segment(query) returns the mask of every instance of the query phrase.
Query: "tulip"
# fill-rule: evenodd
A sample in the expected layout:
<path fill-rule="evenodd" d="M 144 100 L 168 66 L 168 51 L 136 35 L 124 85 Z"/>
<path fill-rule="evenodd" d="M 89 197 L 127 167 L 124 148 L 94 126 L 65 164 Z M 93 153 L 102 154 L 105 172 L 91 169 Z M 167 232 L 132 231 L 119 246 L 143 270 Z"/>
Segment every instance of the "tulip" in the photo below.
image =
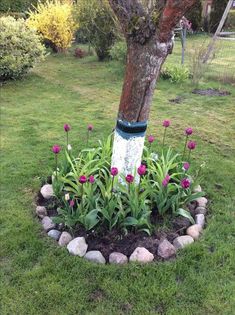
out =
<path fill-rule="evenodd" d="M 163 180 L 162 183 L 162 184 L 165 188 L 168 184 L 170 180 L 170 177 L 168 173 Z"/>
<path fill-rule="evenodd" d="M 188 160 L 190 161 L 190 159 L 191 151 L 194 150 L 196 146 L 196 142 L 193 141 L 189 141 L 187 146 L 189 150 Z"/>
<path fill-rule="evenodd" d="M 95 179 L 93 175 L 92 174 L 89 178 L 89 183 L 93 184 L 95 181 Z"/>
<path fill-rule="evenodd" d="M 92 124 L 89 124 L 87 127 L 87 144 L 88 146 L 89 139 L 89 135 L 91 131 L 93 131 L 94 128 Z"/>
<path fill-rule="evenodd" d="M 183 165 L 183 169 L 186 171 L 189 169 L 190 165 L 188 162 L 185 162 Z"/>
<path fill-rule="evenodd" d="M 183 157 L 181 158 L 184 158 L 185 153 L 187 144 L 188 138 L 193 132 L 193 129 L 190 127 L 189 127 L 185 129 L 185 136 L 186 134 L 184 149 L 183 153 Z"/>
<path fill-rule="evenodd" d="M 69 132 L 71 129 L 70 125 L 69 124 L 65 124 L 64 127 L 64 131 L 66 132 L 67 142 L 67 148 L 68 146 L 68 136 Z"/>
<path fill-rule="evenodd" d="M 111 174 L 112 176 L 116 176 L 118 173 L 118 168 L 114 167 L 112 167 L 111 170 Z"/>
<path fill-rule="evenodd" d="M 82 185 L 87 182 L 87 179 L 85 175 L 83 175 L 79 177 L 79 183 L 83 184 Z"/>
<path fill-rule="evenodd" d="M 133 183 L 134 179 L 134 176 L 130 174 L 128 174 L 125 179 L 126 179 L 126 180 L 128 184 L 128 191 L 130 194 L 130 184 Z"/>
<path fill-rule="evenodd" d="M 163 148 L 165 144 L 166 131 L 167 129 L 170 125 L 170 121 L 168 120 L 164 120 L 162 124 L 163 126 L 164 127 L 165 127 L 164 131 L 163 140 Z"/>
<path fill-rule="evenodd" d="M 71 200 L 69 204 L 69 205 L 72 209 L 75 203 L 74 200 Z"/>
<path fill-rule="evenodd" d="M 149 135 L 148 137 L 148 141 L 151 145 L 153 143 L 155 139 L 153 135 Z"/>
<path fill-rule="evenodd" d="M 142 164 L 138 167 L 137 171 L 140 176 L 141 176 L 145 175 L 146 171 L 146 165 Z"/>
<path fill-rule="evenodd" d="M 188 189 L 190 187 L 191 183 L 189 179 L 187 178 L 185 178 L 181 180 L 181 187 L 184 189 Z"/>
<path fill-rule="evenodd" d="M 55 155 L 55 159 L 56 173 L 56 178 L 57 180 L 57 175 L 58 161 L 58 157 L 57 156 L 61 149 L 59 145 L 54 145 L 52 148 L 52 150 Z"/>

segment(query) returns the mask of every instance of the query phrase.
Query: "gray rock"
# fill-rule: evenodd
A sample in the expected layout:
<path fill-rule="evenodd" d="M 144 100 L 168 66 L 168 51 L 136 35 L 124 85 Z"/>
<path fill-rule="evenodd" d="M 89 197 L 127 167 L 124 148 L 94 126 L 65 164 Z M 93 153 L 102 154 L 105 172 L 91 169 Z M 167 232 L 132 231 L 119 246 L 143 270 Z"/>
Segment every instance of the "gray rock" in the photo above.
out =
<path fill-rule="evenodd" d="M 187 229 L 187 232 L 186 230 L 187 235 L 191 236 L 194 240 L 198 240 L 200 236 L 200 232 L 202 231 L 202 227 L 200 225 L 196 224 L 195 224 L 191 226 Z"/>
<path fill-rule="evenodd" d="M 43 186 L 40 191 L 42 195 L 45 199 L 49 199 L 54 196 L 53 188 L 51 184 L 47 184 Z"/>
<path fill-rule="evenodd" d="M 48 236 L 49 236 L 57 241 L 60 237 L 61 233 L 61 232 L 55 229 L 53 229 L 48 232 Z"/>
<path fill-rule="evenodd" d="M 55 225 L 50 217 L 46 216 L 44 218 L 43 216 L 42 222 L 41 220 L 43 227 L 43 229 L 47 232 L 50 230 L 55 228 Z"/>
<path fill-rule="evenodd" d="M 153 261 L 154 257 L 155 256 L 146 249 L 147 248 L 141 247 L 137 247 L 131 255 L 129 259 L 130 261 L 135 262 L 147 263 Z"/>
<path fill-rule="evenodd" d="M 202 189 L 200 185 L 199 185 L 195 187 L 194 191 L 195 193 L 198 192 L 202 192 Z"/>
<path fill-rule="evenodd" d="M 37 206 L 36 209 L 36 213 L 38 217 L 42 218 L 46 216 L 47 216 L 47 211 L 45 207 L 43 206 Z"/>
<path fill-rule="evenodd" d="M 61 246 L 67 246 L 65 245 L 69 244 L 70 241 L 72 241 L 72 237 L 68 232 L 64 231 L 64 233 L 63 231 L 59 239 L 58 244 Z"/>
<path fill-rule="evenodd" d="M 202 214 L 206 215 L 207 211 L 208 210 L 204 207 L 200 207 L 202 206 L 198 207 L 194 210 L 194 214 L 197 215 L 198 214 Z"/>
<path fill-rule="evenodd" d="M 78 256 L 83 257 L 86 253 L 88 246 L 86 242 L 84 237 L 78 237 L 69 242 L 69 245 L 68 243 L 67 248 L 70 254 Z"/>
<path fill-rule="evenodd" d="M 85 254 L 84 258 L 92 262 L 103 264 L 107 263 L 106 262 L 106 261 L 101 252 L 96 250 L 92 250 L 94 251 L 89 251 Z"/>
<path fill-rule="evenodd" d="M 197 224 L 203 228 L 205 224 L 205 215 L 203 214 L 197 214 L 195 217 L 196 224 Z"/>
<path fill-rule="evenodd" d="M 166 239 L 164 239 L 159 245 L 157 254 L 164 259 L 168 259 L 174 256 L 175 256 L 176 252 L 176 250 L 174 246 Z"/>
<path fill-rule="evenodd" d="M 180 249 L 183 248 L 188 245 L 194 242 L 194 240 L 191 236 L 187 235 L 182 235 L 184 236 L 180 236 L 175 239 L 174 238 L 173 245 L 174 245 L 176 249 Z"/>
<path fill-rule="evenodd" d="M 127 256 L 121 253 L 117 252 L 114 252 L 110 254 L 109 259 L 109 263 L 112 264 L 125 264 L 129 261 L 128 260 Z"/>
<path fill-rule="evenodd" d="M 206 208 L 206 206 L 208 202 L 208 200 L 204 197 L 199 197 L 201 198 L 197 198 L 196 201 L 198 205 L 198 207 L 202 207 Z"/>

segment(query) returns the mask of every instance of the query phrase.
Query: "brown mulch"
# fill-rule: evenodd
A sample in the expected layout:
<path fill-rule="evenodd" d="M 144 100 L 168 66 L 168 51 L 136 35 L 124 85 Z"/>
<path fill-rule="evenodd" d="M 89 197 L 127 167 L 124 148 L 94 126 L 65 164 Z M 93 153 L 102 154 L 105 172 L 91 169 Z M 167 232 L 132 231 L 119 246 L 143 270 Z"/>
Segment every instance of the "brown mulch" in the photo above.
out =
<path fill-rule="evenodd" d="M 207 89 L 195 89 L 191 92 L 194 94 L 196 94 L 204 96 L 227 96 L 231 94 L 229 91 L 217 89 L 209 88 Z"/>

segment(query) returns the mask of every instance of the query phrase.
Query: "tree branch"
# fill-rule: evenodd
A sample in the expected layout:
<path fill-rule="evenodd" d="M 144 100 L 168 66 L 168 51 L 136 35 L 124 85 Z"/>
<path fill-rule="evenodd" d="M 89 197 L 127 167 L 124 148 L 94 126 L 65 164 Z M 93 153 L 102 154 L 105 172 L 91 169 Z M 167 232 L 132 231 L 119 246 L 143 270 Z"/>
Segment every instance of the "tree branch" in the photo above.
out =
<path fill-rule="evenodd" d="M 160 20 L 158 27 L 158 37 L 161 43 L 162 42 L 167 42 L 171 39 L 172 33 L 173 30 L 184 14 L 195 4 L 197 0 L 167 0 L 167 1 L 161 15 Z"/>

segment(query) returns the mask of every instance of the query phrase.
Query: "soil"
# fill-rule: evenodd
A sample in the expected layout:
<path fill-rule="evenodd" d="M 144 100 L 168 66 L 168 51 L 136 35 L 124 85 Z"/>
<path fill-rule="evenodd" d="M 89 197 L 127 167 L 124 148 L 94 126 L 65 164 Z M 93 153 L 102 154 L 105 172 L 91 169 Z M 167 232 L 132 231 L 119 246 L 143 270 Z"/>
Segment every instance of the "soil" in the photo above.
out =
<path fill-rule="evenodd" d="M 162 217 L 153 212 L 151 219 L 152 222 L 157 222 L 159 228 L 150 236 L 143 232 L 129 232 L 125 235 L 123 231 L 117 230 L 108 231 L 105 229 L 86 231 L 84 227 L 77 225 L 73 232 L 73 233 L 62 225 L 57 225 L 56 228 L 61 231 L 67 231 L 75 237 L 85 237 L 89 250 L 100 250 L 107 261 L 110 254 L 115 251 L 120 252 L 129 257 L 135 249 L 137 247 L 144 247 L 150 251 L 155 256 L 155 260 L 163 260 L 157 254 L 158 246 L 161 240 L 166 239 L 172 243 L 175 238 L 181 235 L 185 234 L 186 229 L 190 226 L 190 221 L 186 218 L 183 217 L 169 218 L 168 227 L 162 228 L 164 222 Z M 48 200 L 44 199 L 39 191 L 36 200 L 37 205 L 46 207 L 48 215 L 49 217 L 57 216 L 58 200 L 52 198 Z M 196 203 L 191 203 L 188 210 L 193 211 L 196 207 Z"/>
<path fill-rule="evenodd" d="M 191 92 L 194 94 L 196 94 L 204 96 L 227 96 L 231 94 L 229 91 L 216 89 L 210 88 L 206 89 L 195 89 Z"/>
<path fill-rule="evenodd" d="M 180 96 L 175 97 L 177 98 L 169 99 L 170 104 L 171 103 L 176 104 L 181 104 L 183 102 L 183 98 Z"/>

